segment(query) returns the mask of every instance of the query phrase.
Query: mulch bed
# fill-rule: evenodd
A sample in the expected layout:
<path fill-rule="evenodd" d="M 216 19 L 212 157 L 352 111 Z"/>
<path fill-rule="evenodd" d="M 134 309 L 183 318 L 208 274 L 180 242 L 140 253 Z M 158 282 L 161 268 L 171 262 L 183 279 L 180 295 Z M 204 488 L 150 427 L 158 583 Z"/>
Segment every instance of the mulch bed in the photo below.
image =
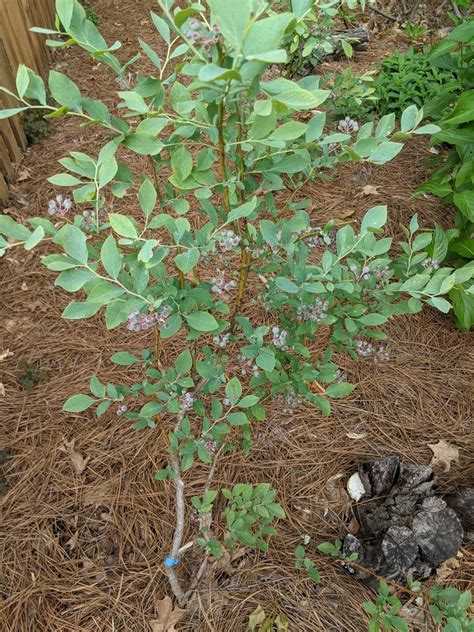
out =
<path fill-rule="evenodd" d="M 148 631 L 158 600 L 171 593 L 162 566 L 174 526 L 173 483 L 154 481 L 154 474 L 167 460 L 162 429 L 138 433 L 112 411 L 98 420 L 93 413 L 66 416 L 60 408 L 70 394 L 86 389 L 92 372 L 107 381 L 134 382 L 129 370 L 111 366 L 107 359 L 116 351 L 152 345 L 146 334 L 131 334 L 123 328 L 107 333 L 100 317 L 76 323 L 59 319 L 70 296 L 54 285 L 54 276 L 40 264 L 41 250 L 30 253 L 10 251 L 0 262 L 1 294 L 0 349 L 14 353 L 0 364 L 5 397 L 1 402 L 3 473 L 1 559 L 4 628 L 6 632 Z M 301 406 L 291 415 L 273 404 L 250 455 L 230 454 L 223 457 L 214 479 L 217 486 L 268 480 L 277 490 L 288 517 L 282 522 L 266 556 L 251 552 L 224 561 L 199 589 L 192 612 L 178 623 L 178 630 L 243 632 L 251 612 L 260 604 L 268 614 L 282 612 L 290 619 L 290 630 L 363 632 L 368 624 L 360 604 L 374 593 L 316 550 L 318 542 L 339 537 L 350 514 L 350 502 L 342 484 L 362 460 L 398 453 L 405 463 L 428 465 L 433 454 L 427 444 L 443 439 L 459 448 L 460 460 L 438 478 L 446 491 L 473 480 L 472 456 L 466 439 L 472 431 L 473 348 L 468 334 L 459 332 L 448 317 L 426 307 L 421 315 L 399 318 L 387 325 L 389 361 L 377 364 L 340 358 L 342 371 L 358 386 L 351 396 L 335 404 L 332 416 L 325 419 L 317 409 Z M 452 224 L 453 212 L 434 197 L 409 198 L 417 186 L 426 179 L 429 154 L 424 140 L 409 143 L 397 159 L 384 167 L 349 165 L 339 168 L 330 181 L 318 181 L 306 187 L 314 225 L 331 216 L 357 222 L 368 208 L 382 202 L 389 205 L 389 232 L 396 235 L 415 211 L 422 225 Z M 98 151 L 104 135 L 94 128 L 80 128 L 75 120 L 54 121 L 52 134 L 27 151 L 8 213 L 17 218 L 44 215 L 54 191 L 45 179 L 57 169 L 56 161 L 71 150 Z M 135 51 L 138 36 L 159 49 L 159 41 L 147 13 L 152 3 L 96 0 L 93 4 L 102 21 L 102 31 L 108 41 L 121 40 L 124 44 L 121 60 Z M 117 86 L 107 69 L 94 63 L 77 48 L 59 52 L 54 67 L 70 74 L 86 95 L 99 96 L 111 105 Z M 312 584 L 294 566 L 294 549 L 304 533 L 311 537 L 308 550 L 321 572 L 321 585 Z M 445 582 L 466 590 L 472 577 L 474 557 L 466 547 Z M 188 498 L 201 490 L 208 472 L 205 466 L 195 466 L 186 477 Z M 44 374 L 37 385 L 25 391 L 21 366 L 25 361 Z M 138 211 L 134 193 L 115 203 L 114 210 L 131 213 Z M 185 558 L 180 573 L 192 572 L 199 560 L 192 552 Z M 166 343 L 163 357 L 175 358 L 183 343 Z M 370 50 L 351 62 L 355 70 L 367 67 Z M 195 527 L 189 524 L 185 542 L 194 537 Z M 80 474 L 79 458 L 88 459 Z M 366 184 L 377 189 L 365 195 Z M 138 156 L 134 168 L 143 166 Z M 259 309 L 249 301 L 248 310 Z M 396 35 L 389 42 L 396 48 Z"/>

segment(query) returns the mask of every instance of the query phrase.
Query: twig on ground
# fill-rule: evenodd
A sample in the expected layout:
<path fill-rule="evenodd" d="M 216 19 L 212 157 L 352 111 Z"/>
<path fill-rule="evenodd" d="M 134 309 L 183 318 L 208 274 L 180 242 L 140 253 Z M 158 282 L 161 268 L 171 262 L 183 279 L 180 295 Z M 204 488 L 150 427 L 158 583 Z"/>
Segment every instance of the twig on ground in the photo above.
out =
<path fill-rule="evenodd" d="M 399 21 L 399 17 L 394 16 L 383 11 L 377 7 L 375 6 L 370 6 L 370 9 L 374 12 L 392 21 L 397 22 Z"/>

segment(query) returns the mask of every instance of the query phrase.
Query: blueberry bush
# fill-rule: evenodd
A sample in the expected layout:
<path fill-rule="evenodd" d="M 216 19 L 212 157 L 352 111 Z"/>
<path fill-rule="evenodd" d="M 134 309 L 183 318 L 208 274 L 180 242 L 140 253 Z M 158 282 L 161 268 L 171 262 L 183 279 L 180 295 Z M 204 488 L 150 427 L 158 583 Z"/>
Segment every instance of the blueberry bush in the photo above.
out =
<path fill-rule="evenodd" d="M 411 222 L 401 256 L 391 256 L 392 238 L 383 235 L 388 209 L 383 205 L 368 210 L 359 226 L 313 225 L 304 201 L 295 202 L 295 195 L 308 180 L 316 180 L 343 161 L 384 163 L 395 157 L 412 135 L 438 133 L 437 125 L 419 126 L 424 113 L 413 104 L 404 111 L 397 132 L 394 113 L 360 127 L 344 116 L 338 129 L 331 129 L 320 106 L 329 100 L 316 75 L 295 81 L 282 77 L 269 78 L 267 69 L 288 63 L 286 44 L 299 18 L 291 11 L 273 11 L 275 2 L 262 0 L 216 0 L 177 7 L 173 0 L 159 0 L 160 12 L 151 15 L 166 52 L 161 57 L 148 42 L 140 40 L 140 52 L 123 64 L 115 54 L 121 43 L 108 45 L 77 0 L 56 0 L 57 30 L 35 29 L 48 35 L 51 47 L 79 46 L 111 70 L 117 82 L 117 105 L 113 113 L 102 100 L 84 96 L 72 80 L 57 70 L 50 71 L 47 91 L 42 79 L 24 65 L 18 69 L 16 92 L 2 88 L 18 100 L 18 108 L 0 111 L 0 118 L 39 109 L 48 120 L 74 116 L 83 127 L 99 126 L 107 132 L 107 141 L 96 155 L 74 151 L 59 160 L 63 171 L 48 178 L 52 185 L 66 189 L 52 200 L 42 217 L 31 218 L 26 226 L 0 215 L 0 255 L 19 245 L 29 251 L 41 242 L 50 246 L 41 263 L 57 275 L 55 285 L 75 295 L 62 314 L 66 320 L 83 320 L 103 312 L 107 329 L 122 329 L 131 345 L 139 332 L 149 334 L 149 344 L 137 356 L 126 349 L 110 357 L 111 363 L 142 370 L 142 379 L 133 385 L 104 383 L 92 375 L 88 393 L 73 394 L 64 405 L 65 412 L 78 415 L 93 407 L 98 417 L 112 410 L 138 430 L 167 432 L 168 464 L 156 474 L 158 480 L 171 479 L 176 489 L 176 525 L 169 552 L 163 562 L 171 587 L 181 606 L 187 603 L 211 559 L 238 545 L 265 550 L 283 511 L 270 485 L 237 483 L 230 489 L 213 489 L 213 477 L 220 456 L 226 451 L 251 449 L 253 432 L 265 419 L 265 402 L 271 397 L 286 402 L 289 408 L 307 400 L 328 416 L 332 399 L 347 396 L 353 389 L 334 363 L 334 352 L 347 352 L 354 358 L 384 351 L 378 345 L 386 335 L 378 328 L 395 315 L 419 312 L 425 302 L 447 312 L 451 306 L 442 294 L 458 282 L 455 270 L 431 265 L 427 251 L 433 232 L 420 231 L 416 217 Z M 202 549 L 202 563 L 188 579 L 180 569 L 185 529 L 193 514 L 200 524 L 200 535 L 192 545 Z M 208 481 L 188 507 L 185 492 L 187 471 L 197 462 L 209 465 Z M 311 346 L 321 327 L 327 334 L 327 348 L 321 356 Z M 142 173 L 135 175 L 126 161 L 128 156 L 141 156 Z M 140 58 L 144 56 L 154 69 L 152 74 L 140 74 Z M 110 201 L 116 198 L 130 213 L 110 212 Z M 266 313 L 266 326 L 255 316 L 256 306 Z M 175 339 L 186 347 L 177 356 Z M 221 511 L 220 528 L 215 526 L 216 511 Z"/>

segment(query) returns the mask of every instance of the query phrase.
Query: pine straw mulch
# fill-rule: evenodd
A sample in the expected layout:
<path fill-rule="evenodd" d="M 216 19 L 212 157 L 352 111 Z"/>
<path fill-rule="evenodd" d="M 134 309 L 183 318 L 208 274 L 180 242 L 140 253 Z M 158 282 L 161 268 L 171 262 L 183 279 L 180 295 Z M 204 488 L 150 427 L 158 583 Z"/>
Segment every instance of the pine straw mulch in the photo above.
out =
<path fill-rule="evenodd" d="M 117 351 L 151 345 L 146 334 L 136 336 L 121 329 L 107 333 L 99 317 L 76 324 L 59 319 L 69 297 L 54 285 L 54 276 L 41 265 L 39 253 L 12 252 L 0 262 L 3 316 L 0 321 L 0 349 L 14 353 L 0 364 L 5 393 L 0 410 L 3 431 L 0 448 L 5 451 L 2 538 L 1 544 L 3 629 L 9 632 L 143 631 L 150 629 L 157 601 L 170 593 L 161 563 L 168 550 L 174 523 L 172 484 L 155 482 L 153 474 L 167 462 L 162 431 L 138 432 L 112 412 L 97 420 L 94 414 L 64 415 L 60 408 L 69 394 L 86 390 L 92 372 L 107 381 L 133 382 L 130 371 L 109 365 L 108 358 Z M 442 439 L 460 448 L 460 460 L 439 477 L 445 490 L 473 480 L 468 440 L 472 427 L 472 350 L 469 335 L 458 332 L 449 318 L 427 308 L 418 316 L 400 318 L 387 325 L 389 362 L 377 364 L 340 358 L 341 368 L 358 387 L 350 397 L 334 404 L 334 413 L 328 420 L 313 408 L 300 406 L 292 416 L 273 404 L 268 407 L 268 420 L 257 429 L 255 447 L 247 458 L 238 452 L 224 456 L 214 478 L 218 488 L 241 482 L 269 481 L 276 489 L 287 514 L 266 556 L 250 552 L 223 562 L 200 588 L 191 614 L 180 621 L 178 630 L 243 632 L 251 613 L 259 603 L 268 614 L 282 612 L 290 618 L 290 631 L 365 631 L 367 622 L 359 604 L 373 594 L 316 551 L 317 542 L 338 538 L 352 514 L 342 484 L 360 460 L 398 453 L 409 463 L 428 464 L 432 455 L 427 445 Z M 331 216 L 358 221 L 365 210 L 377 203 L 389 203 L 391 232 L 399 235 L 399 225 L 417 211 L 423 224 L 452 222 L 452 212 L 433 198 L 409 199 L 415 187 L 425 179 L 428 154 L 425 143 L 418 139 L 388 166 L 349 165 L 338 170 L 331 181 L 309 184 L 304 192 L 312 201 L 311 214 L 316 225 Z M 92 153 L 102 140 L 101 133 L 68 120 L 54 123 L 53 134 L 27 152 L 9 212 L 17 218 L 46 214 L 47 202 L 54 193 L 45 178 L 56 170 L 56 160 L 72 148 Z M 95 3 L 107 40 L 124 39 L 126 51 L 139 34 L 150 43 L 158 45 L 144 6 L 99 0 Z M 107 102 L 117 88 L 103 66 L 96 67 L 76 49 L 59 53 L 54 67 L 66 69 L 88 95 L 101 93 Z M 321 585 L 315 586 L 294 568 L 294 550 L 304 533 L 311 537 L 308 551 L 322 572 Z M 474 566 L 472 553 L 465 547 L 459 565 L 448 578 L 447 583 L 466 589 Z M 21 388 L 20 365 L 23 359 L 44 373 L 44 380 L 29 391 Z M 196 466 L 186 477 L 188 499 L 201 490 L 207 475 L 206 466 Z M 115 211 L 137 212 L 134 195 L 116 203 Z M 192 551 L 184 559 L 180 575 L 191 573 L 199 560 Z M 183 341 L 166 343 L 163 357 L 172 359 L 183 347 Z M 256 314 L 259 307 L 249 301 L 245 312 Z M 185 541 L 194 538 L 195 526 L 189 524 Z"/>

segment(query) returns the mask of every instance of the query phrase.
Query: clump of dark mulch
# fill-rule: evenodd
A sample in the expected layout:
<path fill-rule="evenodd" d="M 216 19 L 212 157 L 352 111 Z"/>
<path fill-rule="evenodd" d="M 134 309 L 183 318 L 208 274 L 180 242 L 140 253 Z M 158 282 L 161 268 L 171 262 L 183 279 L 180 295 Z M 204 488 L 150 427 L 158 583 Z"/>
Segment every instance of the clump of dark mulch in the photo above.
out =
<path fill-rule="evenodd" d="M 358 501 L 354 508 L 359 527 L 357 534 L 349 533 L 343 541 L 343 554 L 357 553 L 358 568 L 348 565 L 348 570 L 358 578 L 373 586 L 378 584 L 377 576 L 404 583 L 408 577 L 421 580 L 427 579 L 440 564 L 456 555 L 463 544 L 464 524 L 468 530 L 474 519 L 473 488 L 463 487 L 443 499 L 441 490 L 437 488 L 437 480 L 431 467 L 402 464 L 399 456 L 395 455 L 359 464 L 358 472 L 351 477 L 353 492 Z M 370 572 L 363 572 L 362 567 L 366 568 Z"/>

